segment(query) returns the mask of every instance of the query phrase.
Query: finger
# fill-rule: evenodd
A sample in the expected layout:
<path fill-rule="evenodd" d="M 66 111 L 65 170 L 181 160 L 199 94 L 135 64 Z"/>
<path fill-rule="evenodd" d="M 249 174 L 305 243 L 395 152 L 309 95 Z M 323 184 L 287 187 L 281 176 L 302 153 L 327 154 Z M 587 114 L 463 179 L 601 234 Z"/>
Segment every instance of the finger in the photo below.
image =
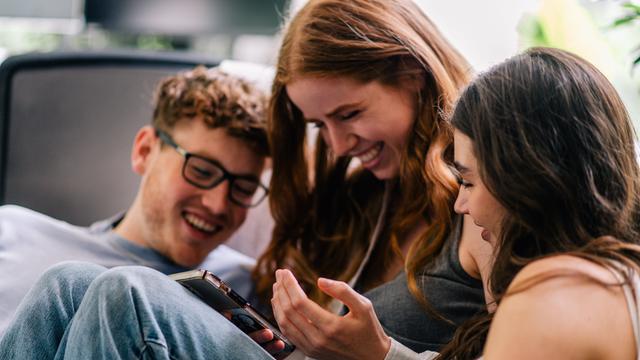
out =
<path fill-rule="evenodd" d="M 307 328 L 311 326 L 307 320 L 300 317 L 291 307 L 289 303 L 287 294 L 278 282 L 274 286 L 274 295 L 271 301 L 275 319 L 279 326 L 282 333 L 294 343 L 303 350 L 309 348 L 310 341 L 305 335 L 310 332 Z M 303 329 L 297 326 L 302 323 Z"/>
<path fill-rule="evenodd" d="M 291 298 L 285 286 L 280 282 L 278 282 L 278 288 L 274 296 L 279 312 L 280 319 L 286 324 L 292 324 L 302 334 L 306 335 L 316 331 L 314 324 L 300 312 L 296 308 L 292 303 Z"/>
<path fill-rule="evenodd" d="M 282 307 L 278 299 L 280 295 L 280 285 L 276 282 L 273 286 L 273 296 L 271 300 L 272 309 L 274 317 L 276 321 L 280 326 L 282 328 L 281 324 L 285 324 L 285 318 Z"/>
<path fill-rule="evenodd" d="M 284 350 L 285 346 L 284 342 L 281 340 L 274 340 L 262 345 L 265 350 L 270 354 L 272 355 Z"/>
<path fill-rule="evenodd" d="M 329 326 L 334 323 L 337 317 L 336 315 L 326 310 L 316 303 L 308 298 L 293 275 L 289 270 L 278 270 L 275 275 L 279 277 L 283 289 L 288 295 L 288 300 L 292 307 L 316 327 L 319 329 L 325 329 Z"/>
<path fill-rule="evenodd" d="M 271 330 L 267 329 L 261 329 L 263 330 L 259 330 L 249 333 L 249 337 L 259 344 L 263 344 L 269 342 L 273 340 L 274 336 Z"/>
<path fill-rule="evenodd" d="M 304 319 L 300 317 L 298 313 L 285 313 L 284 311 L 280 311 L 280 315 L 277 319 L 280 330 L 290 341 L 306 354 L 313 349 L 312 340 L 316 333 L 313 329 L 313 326 Z M 275 305 L 281 308 L 286 306 Z M 279 300 L 274 300 L 274 302 L 279 303 Z M 299 327 L 300 323 L 303 326 Z"/>
<path fill-rule="evenodd" d="M 283 288 L 280 282 L 276 281 L 273 286 L 273 296 L 271 300 L 273 312 L 275 318 L 278 323 L 285 323 L 288 317 L 285 315 L 285 311 L 291 311 L 291 309 L 286 307 L 286 301 L 283 301 L 289 296 Z"/>
<path fill-rule="evenodd" d="M 369 314 L 372 309 L 371 301 L 354 290 L 347 284 L 345 282 L 332 280 L 324 278 L 319 278 L 317 284 L 321 291 L 334 298 L 342 302 L 350 311 L 353 315 L 358 316 Z"/>

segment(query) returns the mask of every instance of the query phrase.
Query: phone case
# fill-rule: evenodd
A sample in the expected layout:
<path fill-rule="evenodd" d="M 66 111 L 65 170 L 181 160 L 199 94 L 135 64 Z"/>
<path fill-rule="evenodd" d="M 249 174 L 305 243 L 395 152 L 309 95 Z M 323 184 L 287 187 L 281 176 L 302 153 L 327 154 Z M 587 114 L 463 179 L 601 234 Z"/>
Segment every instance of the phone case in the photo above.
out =
<path fill-rule="evenodd" d="M 276 326 L 272 324 L 243 298 L 216 276 L 206 270 L 194 270 L 170 275 L 170 278 L 178 282 L 202 299 L 206 303 L 220 313 L 234 324 L 242 331 L 248 334 L 261 329 L 268 329 L 272 331 L 275 338 L 283 341 L 285 345 L 284 349 L 278 353 L 273 355 L 277 359 L 283 359 L 294 351 L 295 347 L 289 340 L 284 337 Z"/>

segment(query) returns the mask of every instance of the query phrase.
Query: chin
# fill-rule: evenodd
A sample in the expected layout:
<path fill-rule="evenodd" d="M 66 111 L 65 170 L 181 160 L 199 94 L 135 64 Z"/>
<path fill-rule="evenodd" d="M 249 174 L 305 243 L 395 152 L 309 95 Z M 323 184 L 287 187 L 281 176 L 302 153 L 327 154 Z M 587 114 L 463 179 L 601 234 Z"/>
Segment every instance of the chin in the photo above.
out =
<path fill-rule="evenodd" d="M 173 262 L 174 262 L 179 265 L 184 267 L 191 268 L 195 267 L 203 262 L 205 257 L 191 254 L 187 255 L 189 256 L 173 256 L 172 258 Z"/>
<path fill-rule="evenodd" d="M 380 180 L 387 180 L 395 178 L 398 176 L 399 170 L 397 169 L 382 169 L 378 170 L 373 170 L 372 172 L 375 177 Z"/>
<path fill-rule="evenodd" d="M 178 265 L 187 268 L 194 268 L 202 262 L 200 262 L 186 261 L 178 259 L 175 259 L 174 262 Z"/>

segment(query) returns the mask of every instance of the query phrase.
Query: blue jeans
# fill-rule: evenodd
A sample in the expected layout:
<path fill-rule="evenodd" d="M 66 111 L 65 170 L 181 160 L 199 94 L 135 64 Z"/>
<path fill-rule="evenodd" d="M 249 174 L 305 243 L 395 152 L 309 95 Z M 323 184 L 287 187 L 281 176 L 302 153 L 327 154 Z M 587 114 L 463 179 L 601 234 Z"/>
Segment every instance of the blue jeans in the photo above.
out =
<path fill-rule="evenodd" d="M 0 359 L 235 359 L 273 359 L 269 354 L 221 315 L 181 286 L 155 270 L 136 266 L 119 267 L 108 270 L 97 265 L 75 262 L 55 266 L 47 271 L 25 298 L 18 310 L 13 322 L 0 342 Z"/>

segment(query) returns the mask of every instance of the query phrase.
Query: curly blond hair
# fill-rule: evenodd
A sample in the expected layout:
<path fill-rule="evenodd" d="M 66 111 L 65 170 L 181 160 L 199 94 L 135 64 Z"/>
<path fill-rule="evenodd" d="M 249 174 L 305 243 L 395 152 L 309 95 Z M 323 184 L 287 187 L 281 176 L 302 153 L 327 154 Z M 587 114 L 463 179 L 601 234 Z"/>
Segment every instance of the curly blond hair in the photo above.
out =
<path fill-rule="evenodd" d="M 230 135 L 246 141 L 256 153 L 265 156 L 269 156 L 269 149 L 266 131 L 266 119 L 267 97 L 265 93 L 247 81 L 225 73 L 217 68 L 208 69 L 203 66 L 199 66 L 191 70 L 168 77 L 161 81 L 156 92 L 155 103 L 152 125 L 160 130 L 170 130 L 180 121 L 201 117 L 210 128 L 225 128 Z"/>

